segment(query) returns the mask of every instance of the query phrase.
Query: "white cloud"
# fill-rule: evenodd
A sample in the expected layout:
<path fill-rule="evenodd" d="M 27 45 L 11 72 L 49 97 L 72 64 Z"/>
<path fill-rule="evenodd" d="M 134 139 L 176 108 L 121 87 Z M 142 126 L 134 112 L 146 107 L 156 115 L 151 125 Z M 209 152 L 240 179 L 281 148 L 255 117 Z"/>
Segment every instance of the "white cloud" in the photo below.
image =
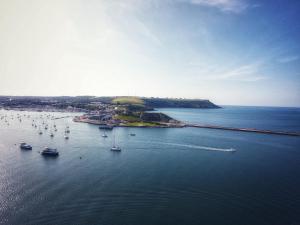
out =
<path fill-rule="evenodd" d="M 268 79 L 268 77 L 260 74 L 259 69 L 260 71 L 262 63 L 252 63 L 254 64 L 249 64 L 245 65 L 235 68 L 230 69 L 225 71 L 219 72 L 215 75 L 209 77 L 209 80 L 230 80 L 234 81 L 251 82 L 255 82 Z"/>
<path fill-rule="evenodd" d="M 286 56 L 288 57 L 284 57 L 277 60 L 281 63 L 286 63 L 298 60 L 299 58 L 299 56 Z"/>
<path fill-rule="evenodd" d="M 221 10 L 221 11 L 228 12 L 238 13 L 242 12 L 251 6 L 245 1 L 243 0 L 188 0 L 191 4 L 207 6 L 211 7 L 215 7 Z"/>
<path fill-rule="evenodd" d="M 194 5 L 212 7 L 216 8 L 224 12 L 239 13 L 243 12 L 244 11 L 249 8 L 254 8 L 262 6 L 259 4 L 249 4 L 247 1 L 249 0 L 115 0 L 114 3 L 115 4 L 117 3 L 119 6 L 133 10 L 139 9 L 142 8 L 158 8 L 163 6 L 170 5 L 178 3 L 186 3 Z"/>

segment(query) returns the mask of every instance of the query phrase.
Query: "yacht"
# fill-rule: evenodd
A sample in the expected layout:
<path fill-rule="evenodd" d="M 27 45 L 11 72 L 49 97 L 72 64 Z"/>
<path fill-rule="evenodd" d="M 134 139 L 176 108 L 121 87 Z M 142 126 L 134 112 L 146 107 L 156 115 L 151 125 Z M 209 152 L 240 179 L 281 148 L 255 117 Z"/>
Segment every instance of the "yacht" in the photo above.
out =
<path fill-rule="evenodd" d="M 46 147 L 45 148 L 41 153 L 42 155 L 47 156 L 58 156 L 59 155 L 59 151 L 58 153 L 57 149 Z"/>
<path fill-rule="evenodd" d="M 54 135 L 51 131 L 50 137 L 53 138 L 54 136 Z"/>
<path fill-rule="evenodd" d="M 68 124 L 65 129 L 65 133 L 70 133 L 70 130 Z"/>
<path fill-rule="evenodd" d="M 20 146 L 21 149 L 26 150 L 32 150 L 32 146 L 28 144 L 24 143 L 21 143 Z"/>
<path fill-rule="evenodd" d="M 111 151 L 121 151 L 121 148 L 118 146 L 113 145 L 113 148 L 112 146 Z"/>
<path fill-rule="evenodd" d="M 106 133 L 104 132 L 102 135 L 102 137 L 107 138 L 108 137 Z"/>
<path fill-rule="evenodd" d="M 69 139 L 69 136 L 67 135 L 64 136 L 65 139 Z"/>
<path fill-rule="evenodd" d="M 109 150 L 113 151 L 117 151 L 120 152 L 121 150 L 121 148 L 120 147 L 116 145 L 115 136 L 115 135 L 114 133 L 113 145 L 111 149 Z"/>

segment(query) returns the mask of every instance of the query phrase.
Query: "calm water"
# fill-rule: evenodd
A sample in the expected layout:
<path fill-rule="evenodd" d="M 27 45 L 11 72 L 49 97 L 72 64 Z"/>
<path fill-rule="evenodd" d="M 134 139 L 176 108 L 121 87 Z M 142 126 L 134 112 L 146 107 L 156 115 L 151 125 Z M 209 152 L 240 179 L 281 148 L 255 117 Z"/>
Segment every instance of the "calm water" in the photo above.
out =
<path fill-rule="evenodd" d="M 70 118 L 55 120 L 58 130 L 52 140 L 47 130 L 43 135 L 37 135 L 37 130 L 31 126 L 31 119 L 45 113 L 6 111 L 0 111 L 0 114 L 15 115 L 9 126 L 0 119 L 0 224 L 52 225 L 67 224 L 98 224 L 121 225 L 165 224 L 176 225 L 194 224 L 225 225 L 241 224 L 246 225 L 300 225 L 300 138 L 193 128 L 171 129 L 154 129 L 120 128 L 115 129 L 118 144 L 122 147 L 122 152 L 114 153 L 109 150 L 112 144 L 112 133 L 108 132 L 108 139 L 101 138 L 102 133 L 96 126 L 72 122 Z M 300 131 L 300 109 L 279 108 L 226 107 L 218 110 L 168 109 L 162 110 L 179 119 L 187 121 L 233 126 Z M 38 152 L 45 146 L 57 147 L 61 155 L 54 159 L 42 157 Z M 34 147 L 32 151 L 22 151 L 16 144 L 23 141 L 30 143 Z M 63 131 L 67 123 L 71 131 L 69 140 L 63 139 Z M 23 118 L 21 124 L 16 118 L 17 113 L 31 115 L 31 118 Z M 231 148 L 236 149 L 235 153 L 221 151 Z M 131 132 L 136 133 L 135 137 L 129 136 Z M 66 114 L 56 113 L 56 117 Z"/>

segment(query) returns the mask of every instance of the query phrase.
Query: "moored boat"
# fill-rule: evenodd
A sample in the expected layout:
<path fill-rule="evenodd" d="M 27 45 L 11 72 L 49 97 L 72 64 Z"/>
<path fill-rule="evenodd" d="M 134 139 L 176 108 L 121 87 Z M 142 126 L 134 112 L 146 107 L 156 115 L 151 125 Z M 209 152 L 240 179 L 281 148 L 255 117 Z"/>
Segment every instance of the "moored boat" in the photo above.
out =
<path fill-rule="evenodd" d="M 26 150 L 32 150 L 32 146 L 28 144 L 24 143 L 21 143 L 20 146 L 21 149 Z"/>
<path fill-rule="evenodd" d="M 100 124 L 99 129 L 110 130 L 114 129 L 113 128 L 113 126 L 109 125 L 101 125 Z"/>
<path fill-rule="evenodd" d="M 58 156 L 59 154 L 60 153 L 56 150 L 58 149 L 46 147 L 45 148 L 41 153 L 42 155 L 47 156 Z"/>
<path fill-rule="evenodd" d="M 108 137 L 105 131 L 104 132 L 102 135 L 102 137 L 107 138 Z"/>
<path fill-rule="evenodd" d="M 115 144 L 111 149 L 111 151 L 121 151 L 121 148 L 119 146 L 115 146 Z"/>
<path fill-rule="evenodd" d="M 116 144 L 116 139 L 115 134 L 114 132 L 113 139 L 113 145 L 111 149 L 109 150 L 114 151 L 120 152 L 121 150 L 121 148 L 117 145 Z"/>

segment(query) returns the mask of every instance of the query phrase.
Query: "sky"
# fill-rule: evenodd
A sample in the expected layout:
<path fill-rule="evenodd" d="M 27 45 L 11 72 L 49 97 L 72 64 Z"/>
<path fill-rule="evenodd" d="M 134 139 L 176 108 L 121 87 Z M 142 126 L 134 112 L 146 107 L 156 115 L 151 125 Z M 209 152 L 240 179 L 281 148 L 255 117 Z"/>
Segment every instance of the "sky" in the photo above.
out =
<path fill-rule="evenodd" d="M 133 96 L 174 97 L 208 99 L 217 104 L 226 105 L 289 106 L 300 106 L 300 0 L 129 0 L 0 0 L 0 95 L 26 95 L 53 96 L 68 95 L 72 96 L 83 95 L 108 96 L 127 95 Z"/>

